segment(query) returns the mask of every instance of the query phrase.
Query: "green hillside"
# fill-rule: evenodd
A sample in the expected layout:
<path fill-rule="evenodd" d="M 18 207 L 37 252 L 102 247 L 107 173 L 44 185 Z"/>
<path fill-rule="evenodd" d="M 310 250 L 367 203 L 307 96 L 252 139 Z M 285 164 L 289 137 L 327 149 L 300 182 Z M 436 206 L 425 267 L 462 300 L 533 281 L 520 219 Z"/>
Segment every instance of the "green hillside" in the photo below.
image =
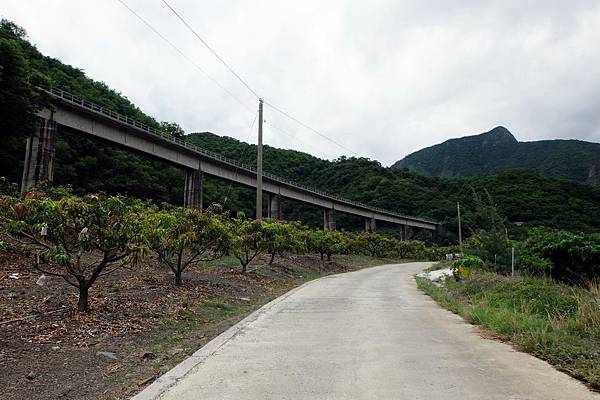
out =
<path fill-rule="evenodd" d="M 456 201 L 460 201 L 466 211 L 467 229 L 475 227 L 469 216 L 470 210 L 474 209 L 473 191 L 480 193 L 488 191 L 502 213 L 512 222 L 524 222 L 531 225 L 543 225 L 588 231 L 600 228 L 600 188 L 544 176 L 534 171 L 520 170 L 510 170 L 484 176 L 447 178 L 425 176 L 410 171 L 383 167 L 378 162 L 362 158 L 343 158 L 333 161 L 325 161 L 305 153 L 289 150 L 277 149 L 267 146 L 265 150 L 265 169 L 296 181 L 355 200 L 407 214 L 426 217 L 445 222 L 450 230 L 455 230 Z M 236 140 L 208 133 L 197 133 L 187 136 L 191 142 L 252 165 L 256 159 L 256 147 Z"/>
<path fill-rule="evenodd" d="M 546 176 L 569 179 L 581 182 L 587 182 L 591 165 L 600 163 L 600 143 L 595 143 L 576 140 L 549 140 L 526 142 L 518 142 L 512 134 L 504 127 L 497 127 L 490 131 L 479 135 L 447 140 L 440 144 L 423 149 L 411 154 L 394 164 L 394 168 L 407 168 L 413 171 L 429 175 L 450 177 L 457 176 L 471 176 L 492 173 L 513 168 L 538 171 Z"/>
<path fill-rule="evenodd" d="M 430 218 L 445 223 L 451 238 L 456 229 L 456 202 L 460 201 L 465 214 L 465 231 L 478 228 L 472 215 L 474 207 L 473 192 L 489 191 L 501 212 L 511 221 L 535 225 L 541 224 L 569 229 L 589 231 L 600 229 L 600 188 L 547 177 L 531 171 L 506 171 L 493 175 L 475 177 L 447 178 L 425 176 L 402 169 L 382 167 L 377 161 L 360 158 L 343 158 L 333 161 L 323 160 L 305 153 L 266 146 L 264 164 L 267 171 L 322 190 L 354 200 L 411 215 Z M 41 107 L 45 103 L 28 84 L 37 82 L 56 86 L 150 125 L 160 127 L 161 123 L 141 111 L 125 97 L 103 83 L 92 80 L 80 70 L 43 55 L 27 41 L 23 31 L 4 20 L 0 28 L 0 64 L 5 72 L 18 69 L 23 73 L 0 75 L 0 113 L 14 115 L 16 106 L 22 119 L 18 124 L 0 124 L 0 176 L 5 176 L 14 182 L 20 182 L 25 137 L 31 133 L 33 113 L 24 106 Z M 183 195 L 183 172 L 175 168 L 83 137 L 61 134 L 58 140 L 55 165 L 55 183 L 72 185 L 77 193 L 99 191 L 122 193 L 155 201 L 181 204 Z M 205 204 L 213 202 L 225 203 L 225 207 L 232 212 L 243 211 L 253 215 L 254 191 L 209 178 L 204 185 Z M 251 165 L 255 162 L 256 147 L 237 140 L 208 133 L 187 134 L 188 141 Z M 285 200 L 282 205 L 284 218 L 297 219 L 315 227 L 322 225 L 322 210 Z M 505 154 L 512 141 L 500 131 L 490 144 L 498 154 Z M 360 229 L 365 227 L 360 219 L 339 216 L 337 226 L 347 229 Z M 472 159 L 477 153 L 458 153 L 453 156 L 461 162 Z"/>

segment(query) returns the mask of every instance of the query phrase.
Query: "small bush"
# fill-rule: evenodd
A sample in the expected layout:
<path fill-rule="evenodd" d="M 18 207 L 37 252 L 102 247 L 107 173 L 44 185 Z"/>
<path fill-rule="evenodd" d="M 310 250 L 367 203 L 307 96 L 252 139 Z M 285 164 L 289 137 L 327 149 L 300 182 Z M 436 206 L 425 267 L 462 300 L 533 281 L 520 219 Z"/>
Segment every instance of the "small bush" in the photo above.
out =
<path fill-rule="evenodd" d="M 479 257 L 475 256 L 468 256 L 457 260 L 452 263 L 451 268 L 452 272 L 454 276 L 457 281 L 465 277 L 469 277 L 472 271 L 482 269 L 485 265 L 483 261 Z"/>
<path fill-rule="evenodd" d="M 545 275 L 564 282 L 574 284 L 584 284 L 589 281 L 600 278 L 600 236 L 574 233 L 566 231 L 543 228 L 536 228 L 529 231 L 528 237 L 519 247 L 519 257 L 517 267 L 536 275 Z"/>

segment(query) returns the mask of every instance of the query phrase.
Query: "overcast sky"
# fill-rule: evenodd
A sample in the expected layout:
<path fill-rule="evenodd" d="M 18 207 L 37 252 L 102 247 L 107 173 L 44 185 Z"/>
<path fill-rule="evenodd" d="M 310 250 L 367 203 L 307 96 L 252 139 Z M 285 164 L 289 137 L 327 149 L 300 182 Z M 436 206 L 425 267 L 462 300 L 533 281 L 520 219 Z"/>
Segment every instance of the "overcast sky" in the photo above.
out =
<path fill-rule="evenodd" d="M 600 142 L 600 0 L 486 1 L 448 0 L 290 1 L 211 1 L 167 0 L 260 96 L 344 146 L 340 147 L 265 107 L 265 143 L 278 147 L 292 148 L 330 159 L 343 154 L 367 156 L 388 165 L 414 151 L 451 138 L 487 131 L 498 125 L 506 126 L 521 141 L 557 138 L 572 138 Z M 0 14 L 26 28 L 30 39 L 43 53 L 84 70 L 89 77 L 107 83 L 157 119 L 177 122 L 188 132 L 209 131 L 255 143 L 256 133 L 249 130 L 258 104 L 255 98 L 159 0 L 123 0 L 246 106 L 242 106 L 144 25 L 117 0 L 0 0 Z"/>

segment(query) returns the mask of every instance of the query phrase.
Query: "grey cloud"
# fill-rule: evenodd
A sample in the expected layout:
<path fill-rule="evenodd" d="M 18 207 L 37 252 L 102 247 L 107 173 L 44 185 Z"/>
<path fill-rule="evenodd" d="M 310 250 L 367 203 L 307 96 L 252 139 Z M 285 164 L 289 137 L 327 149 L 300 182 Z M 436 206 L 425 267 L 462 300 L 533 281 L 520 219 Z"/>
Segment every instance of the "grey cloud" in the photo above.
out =
<path fill-rule="evenodd" d="M 600 98 L 600 56 L 596 50 L 600 29 L 600 3 L 583 0 L 567 1 L 396 1 L 392 0 L 356 1 L 261 1 L 201 2 L 170 0 L 194 26 L 262 96 L 356 152 L 390 164 L 408 153 L 452 137 L 486 131 L 499 124 L 508 127 L 521 140 L 568 137 L 600 142 L 598 107 Z M 89 2 L 4 0 L 2 15 L 24 26 L 41 51 L 85 70 L 93 79 L 102 80 L 128 96 L 145 111 L 162 120 L 177 121 L 188 131 L 208 130 L 246 140 L 255 139 L 249 129 L 253 116 L 173 51 L 115 1 Z M 126 0 L 132 6 L 252 110 L 256 109 L 256 101 L 157 0 Z M 294 148 L 327 158 L 349 153 L 266 108 L 265 119 L 289 133 L 266 127 L 265 138 L 270 145 Z"/>

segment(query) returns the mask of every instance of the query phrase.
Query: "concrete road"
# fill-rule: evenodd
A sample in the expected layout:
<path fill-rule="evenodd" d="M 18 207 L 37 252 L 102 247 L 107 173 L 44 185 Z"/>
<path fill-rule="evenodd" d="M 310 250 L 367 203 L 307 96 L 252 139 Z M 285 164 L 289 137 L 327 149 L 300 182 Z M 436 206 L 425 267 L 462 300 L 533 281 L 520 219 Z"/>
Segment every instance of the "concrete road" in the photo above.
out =
<path fill-rule="evenodd" d="M 461 399 L 567 399 L 572 400 L 600 398 L 577 381 L 557 371 L 543 361 L 516 351 L 506 344 L 481 338 L 472 327 L 453 314 L 442 309 L 416 288 L 413 275 L 427 267 L 429 263 L 413 263 L 377 267 L 346 274 L 327 277 L 309 283 L 274 301 L 210 343 L 141 393 L 134 399 L 230 399 L 234 400 L 257 399 Z"/>

